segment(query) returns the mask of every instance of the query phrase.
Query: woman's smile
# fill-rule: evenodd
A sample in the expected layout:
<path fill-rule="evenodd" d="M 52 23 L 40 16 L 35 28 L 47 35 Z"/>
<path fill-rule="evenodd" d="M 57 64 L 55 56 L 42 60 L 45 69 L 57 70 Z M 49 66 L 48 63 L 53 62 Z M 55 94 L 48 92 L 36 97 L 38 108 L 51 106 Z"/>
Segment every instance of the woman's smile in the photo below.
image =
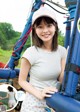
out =
<path fill-rule="evenodd" d="M 51 35 L 49 34 L 44 34 L 42 36 L 45 38 L 47 38 Z"/>

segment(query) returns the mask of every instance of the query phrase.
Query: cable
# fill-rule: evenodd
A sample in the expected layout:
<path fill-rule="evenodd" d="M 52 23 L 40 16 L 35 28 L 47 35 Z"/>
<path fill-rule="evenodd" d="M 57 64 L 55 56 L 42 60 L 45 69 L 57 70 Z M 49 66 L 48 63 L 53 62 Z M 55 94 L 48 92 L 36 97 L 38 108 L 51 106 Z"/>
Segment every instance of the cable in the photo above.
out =
<path fill-rule="evenodd" d="M 63 8 L 65 7 L 61 5 L 56 3 L 51 0 L 52 1 L 49 0 L 45 0 L 47 1 L 54 4 L 55 5 L 61 8 L 66 11 L 69 11 L 65 8 Z"/>
<path fill-rule="evenodd" d="M 50 5 L 50 4 L 44 2 L 42 3 L 47 5 L 56 11 L 61 14 L 67 14 L 69 13 L 64 13 L 57 10 Z"/>

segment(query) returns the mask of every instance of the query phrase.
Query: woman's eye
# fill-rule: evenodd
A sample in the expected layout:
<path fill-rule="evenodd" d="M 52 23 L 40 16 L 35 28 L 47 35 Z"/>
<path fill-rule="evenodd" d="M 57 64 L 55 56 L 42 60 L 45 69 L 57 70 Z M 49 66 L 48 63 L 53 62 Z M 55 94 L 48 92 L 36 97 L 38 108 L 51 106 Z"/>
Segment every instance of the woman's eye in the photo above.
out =
<path fill-rule="evenodd" d="M 42 28 L 42 26 L 40 25 L 38 26 L 36 27 L 38 28 Z"/>
<path fill-rule="evenodd" d="M 47 27 L 52 27 L 52 24 L 48 24 Z"/>

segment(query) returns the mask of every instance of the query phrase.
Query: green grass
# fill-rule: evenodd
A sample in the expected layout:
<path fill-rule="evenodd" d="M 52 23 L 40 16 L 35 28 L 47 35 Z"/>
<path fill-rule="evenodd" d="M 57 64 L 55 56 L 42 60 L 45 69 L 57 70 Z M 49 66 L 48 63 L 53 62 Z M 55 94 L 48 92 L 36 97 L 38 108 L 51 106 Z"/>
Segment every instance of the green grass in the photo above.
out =
<path fill-rule="evenodd" d="M 11 49 L 10 51 L 4 50 L 3 50 L 0 48 L 0 62 L 7 63 L 12 53 Z"/>
<path fill-rule="evenodd" d="M 1 62 L 5 64 L 8 62 L 12 54 L 12 50 L 2 50 L 0 47 L 0 62 Z M 18 69 L 20 66 L 20 60 L 19 63 L 17 67 Z"/>

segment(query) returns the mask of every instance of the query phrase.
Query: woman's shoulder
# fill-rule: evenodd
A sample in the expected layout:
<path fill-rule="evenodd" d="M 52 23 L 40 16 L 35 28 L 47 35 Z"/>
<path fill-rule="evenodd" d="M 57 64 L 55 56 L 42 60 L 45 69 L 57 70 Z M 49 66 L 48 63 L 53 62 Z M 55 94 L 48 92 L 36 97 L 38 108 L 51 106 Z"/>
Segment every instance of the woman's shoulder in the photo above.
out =
<path fill-rule="evenodd" d="M 60 54 L 61 55 L 67 56 L 65 55 L 67 55 L 67 51 L 65 47 L 60 45 L 58 45 L 58 50 Z"/>
<path fill-rule="evenodd" d="M 58 50 L 61 51 L 65 51 L 66 52 L 67 51 L 65 47 L 60 45 L 58 45 Z"/>
<path fill-rule="evenodd" d="M 29 52 L 36 52 L 37 50 L 38 49 L 34 46 L 30 46 L 32 47 L 29 47 L 24 51 Z"/>
<path fill-rule="evenodd" d="M 30 46 L 32 47 L 28 47 L 24 52 L 22 56 L 27 56 L 28 55 L 33 56 L 31 55 L 35 56 L 37 53 L 37 48 L 34 46 Z"/>
<path fill-rule="evenodd" d="M 30 46 L 32 47 L 27 48 L 25 52 L 23 53 L 22 57 L 26 58 L 31 64 L 31 65 L 34 64 L 38 57 L 38 55 L 37 48 L 34 46 Z"/>

